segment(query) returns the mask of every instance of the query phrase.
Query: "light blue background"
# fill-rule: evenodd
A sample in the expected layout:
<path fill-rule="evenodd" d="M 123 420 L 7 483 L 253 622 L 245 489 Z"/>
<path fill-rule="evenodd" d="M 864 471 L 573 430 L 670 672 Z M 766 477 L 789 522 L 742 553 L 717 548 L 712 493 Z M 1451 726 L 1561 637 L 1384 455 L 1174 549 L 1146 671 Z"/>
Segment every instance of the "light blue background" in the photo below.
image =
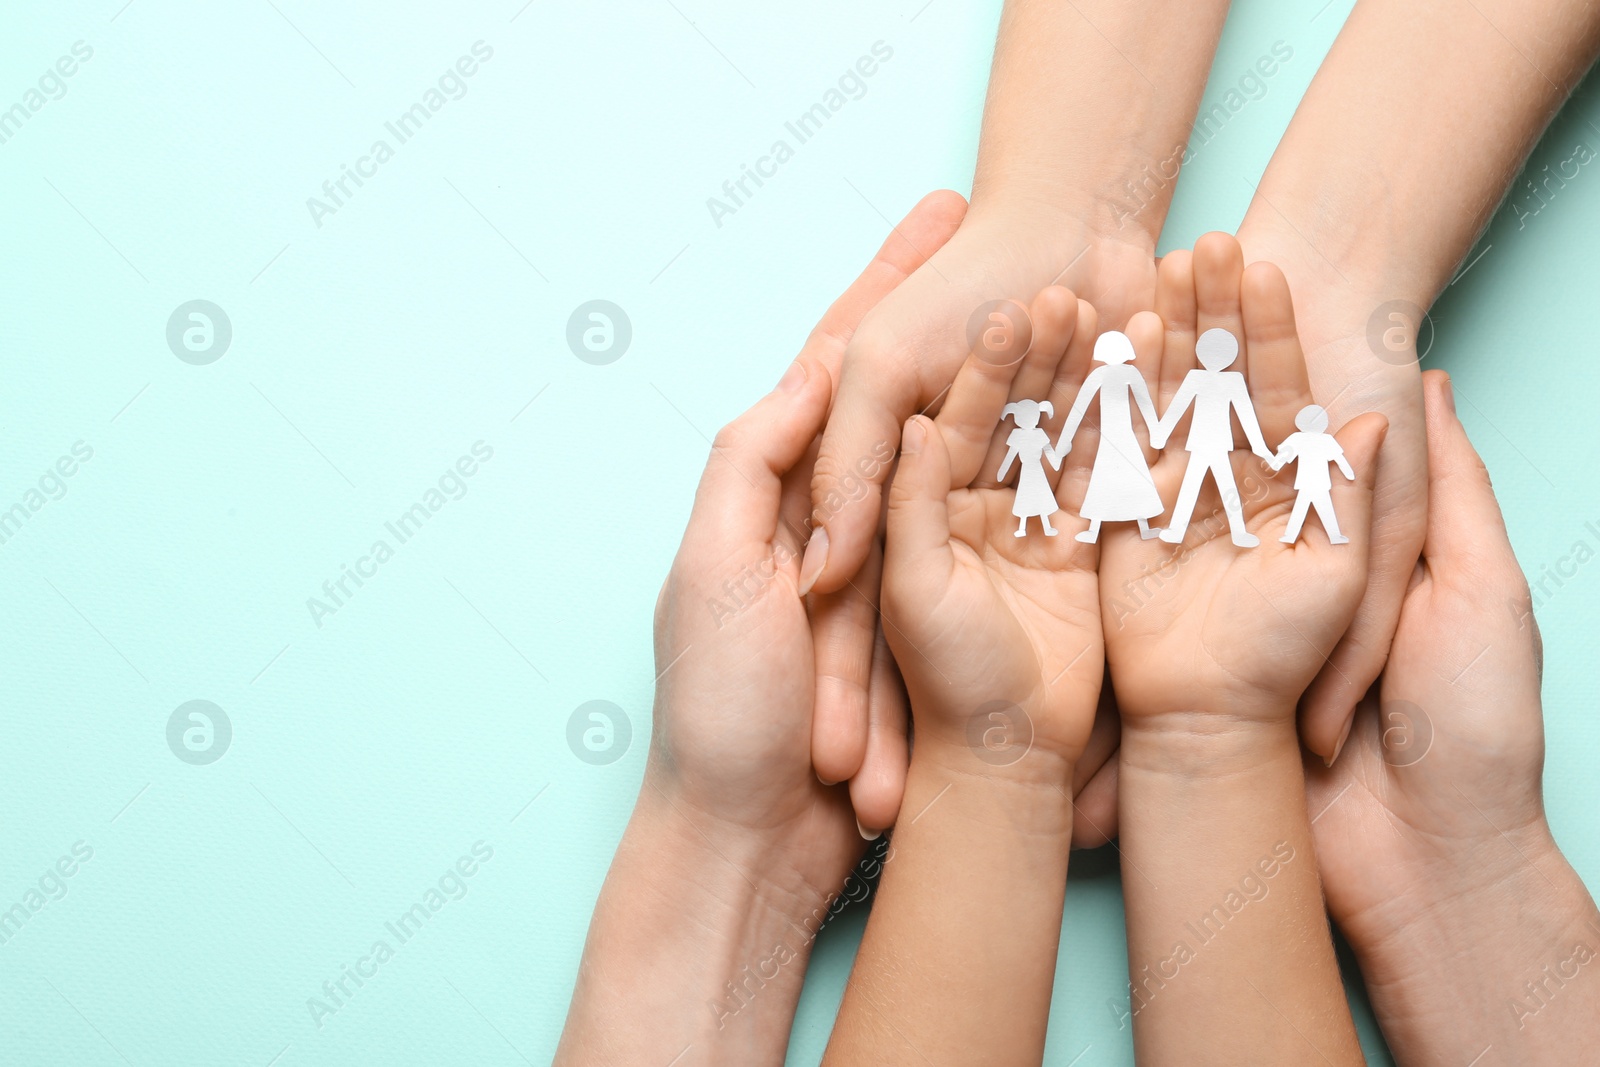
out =
<path fill-rule="evenodd" d="M 80 439 L 94 455 L 0 552 L 5 744 L 0 770 L 0 908 L 10 907 L 78 840 L 95 854 L 0 952 L 0 1061 L 81 1064 L 539 1063 L 553 1052 L 593 902 L 642 773 L 653 672 L 649 619 L 713 431 L 774 383 L 810 326 L 918 196 L 969 182 L 999 0 L 824 1 L 785 8 L 704 0 L 583 3 L 466 0 L 451 5 L 157 0 L 9 3 L 0 40 L 0 110 L 82 39 L 94 55 L 0 150 L 5 249 L 0 276 L 0 509 L 11 506 Z M 1503 207 L 1474 266 L 1437 307 L 1438 338 L 1425 363 L 1451 368 L 1465 419 L 1492 470 L 1522 563 L 1536 579 L 1600 518 L 1592 412 L 1598 384 L 1591 331 L 1600 180 L 1588 167 L 1524 227 Z M 1232 227 L 1349 3 L 1243 0 L 1232 14 L 1206 98 L 1213 102 L 1279 39 L 1295 55 L 1185 171 L 1162 247 Z M 1545 601 L 1549 814 L 1570 859 L 1593 885 L 1600 872 L 1592 685 L 1594 566 Z M 1106 1004 L 1126 990 L 1120 898 L 1113 856 L 1080 856 L 1069 895 L 1048 1062 L 1131 1063 L 1128 1035 Z M 715 226 L 704 203 L 880 39 L 894 59 L 736 214 Z M 495 850 L 454 900 L 319 1030 L 305 1006 L 478 840 Z M 320 228 L 305 205 L 479 39 L 494 58 Z M 494 457 L 331 618 L 311 620 L 311 598 L 480 439 Z M 860 930 L 859 909 L 822 938 L 795 1030 L 792 1063 L 817 1062 Z M 576 360 L 563 339 L 570 311 L 595 297 L 616 301 L 633 320 L 633 346 L 609 367 Z M 564 740 L 568 714 L 592 698 L 617 702 L 635 726 L 631 749 L 609 767 L 580 763 Z M 180 362 L 164 340 L 172 309 L 199 297 L 224 307 L 235 330 L 230 350 L 209 367 Z M 191 767 L 167 749 L 166 719 L 191 698 L 224 707 L 236 734 L 220 763 Z M 1540 145 L 1533 168 L 1600 142 L 1588 86 Z"/>

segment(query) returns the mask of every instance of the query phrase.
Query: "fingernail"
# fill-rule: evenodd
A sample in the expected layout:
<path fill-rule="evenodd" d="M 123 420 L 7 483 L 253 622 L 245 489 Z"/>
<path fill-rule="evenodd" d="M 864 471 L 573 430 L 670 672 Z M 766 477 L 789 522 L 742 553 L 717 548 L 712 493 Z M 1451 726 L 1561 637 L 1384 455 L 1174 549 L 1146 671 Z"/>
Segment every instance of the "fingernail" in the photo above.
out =
<path fill-rule="evenodd" d="M 806 596 L 826 566 L 829 546 L 828 534 L 825 527 L 819 527 L 809 539 L 804 553 L 800 575 L 799 595 Z"/>
<path fill-rule="evenodd" d="M 915 454 L 920 452 L 926 440 L 926 426 L 921 418 L 914 417 L 905 424 L 902 439 L 902 452 L 906 454 Z"/>
<path fill-rule="evenodd" d="M 1331 768 L 1338 758 L 1350 734 L 1354 720 L 1353 714 L 1347 720 L 1336 744 L 1331 758 L 1325 761 L 1325 766 Z"/>
<path fill-rule="evenodd" d="M 868 842 L 874 841 L 882 835 L 882 831 L 867 832 L 858 819 L 856 821 L 858 832 L 863 839 Z"/>
<path fill-rule="evenodd" d="M 808 372 L 802 361 L 798 359 L 792 362 L 778 384 L 779 390 L 792 393 L 801 388 L 808 378 Z"/>
<path fill-rule="evenodd" d="M 1453 380 L 1447 375 L 1442 386 L 1442 395 L 1450 412 L 1456 414 L 1456 407 L 1453 392 Z"/>
<path fill-rule="evenodd" d="M 831 781 L 823 777 L 819 773 L 817 776 L 819 782 L 826 787 L 832 787 L 838 784 L 836 781 Z"/>

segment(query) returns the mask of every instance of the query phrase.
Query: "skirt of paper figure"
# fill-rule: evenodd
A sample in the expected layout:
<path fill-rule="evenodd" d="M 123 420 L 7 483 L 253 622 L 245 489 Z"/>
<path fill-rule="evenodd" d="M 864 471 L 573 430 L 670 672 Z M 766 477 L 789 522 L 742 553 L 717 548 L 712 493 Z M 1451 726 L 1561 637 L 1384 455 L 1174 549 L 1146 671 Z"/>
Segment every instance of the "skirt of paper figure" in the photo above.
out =
<path fill-rule="evenodd" d="M 1021 467 L 1012 513 L 1019 518 L 1053 515 L 1060 509 L 1043 467 L 1043 452 L 1049 445 L 1049 435 L 1042 429 L 1037 427 L 1030 430 L 1020 429 L 1014 430 L 1008 439 L 1008 445 L 1017 448 Z"/>
<path fill-rule="evenodd" d="M 1158 516 L 1165 510 L 1132 427 L 1129 405 L 1124 397 L 1121 403 L 1103 403 L 1100 441 L 1080 514 L 1085 520 L 1130 521 Z"/>

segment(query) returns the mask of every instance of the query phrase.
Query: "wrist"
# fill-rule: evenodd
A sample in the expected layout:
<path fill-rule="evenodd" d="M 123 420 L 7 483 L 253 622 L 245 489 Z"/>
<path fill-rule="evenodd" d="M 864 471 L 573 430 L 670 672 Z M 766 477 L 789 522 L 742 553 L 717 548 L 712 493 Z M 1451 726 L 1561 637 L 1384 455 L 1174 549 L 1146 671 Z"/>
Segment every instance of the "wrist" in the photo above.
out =
<path fill-rule="evenodd" d="M 1229 710 L 1175 710 L 1123 715 L 1119 767 L 1138 773 L 1165 775 L 1195 780 L 1228 778 L 1274 761 L 1288 761 L 1300 766 L 1300 755 L 1292 705 L 1286 708 L 1264 701 L 1258 704 L 1230 704 Z"/>
<path fill-rule="evenodd" d="M 670 1061 L 689 1045 L 695 1047 L 697 1064 L 782 1063 L 813 940 L 837 893 L 811 898 L 804 878 L 767 839 L 700 816 L 647 773 L 646 782 L 612 864 L 595 909 L 568 1020 L 555 1062 L 565 1067 L 594 1063 Z"/>
<path fill-rule="evenodd" d="M 707 810 L 690 798 L 673 775 L 652 767 L 648 768 L 620 847 L 639 860 L 663 895 L 694 893 L 694 903 L 711 920 L 714 911 L 774 927 L 797 920 L 834 889 L 835 873 L 847 870 L 852 856 L 833 856 L 834 850 L 815 843 L 805 826 L 780 824 L 756 826 Z M 747 940 L 756 938 L 758 930 L 746 929 L 739 933 Z"/>
<path fill-rule="evenodd" d="M 1572 1036 L 1574 1017 L 1592 1017 L 1600 955 L 1600 917 L 1588 892 L 1542 825 L 1512 832 L 1443 864 L 1419 871 L 1413 889 L 1364 914 L 1337 920 L 1357 957 L 1382 1028 L 1400 1062 L 1459 1053 L 1467 1060 L 1489 1043 L 1502 1048 L 1522 1047 L 1535 1060 L 1546 1043 Z M 1457 1023 L 1468 1018 L 1473 1024 L 1463 1031 Z"/>
<path fill-rule="evenodd" d="M 1542 822 L 1499 834 L 1490 831 L 1487 836 L 1465 847 L 1453 841 L 1434 855 L 1421 856 L 1408 866 L 1403 888 L 1371 907 L 1333 917 L 1375 982 L 1402 983 L 1427 973 L 1432 981 L 1451 956 L 1482 954 L 1486 959 L 1512 948 L 1525 938 L 1552 939 L 1590 904 L 1584 885 L 1567 862 Z"/>
<path fill-rule="evenodd" d="M 962 227 L 1011 239 L 1044 240 L 1057 245 L 1065 263 L 1088 246 L 1113 242 L 1137 247 L 1153 259 L 1164 211 L 1137 197 L 1122 186 L 1137 187 L 1138 168 L 1130 168 L 1128 182 L 1107 182 L 1100 192 L 1085 192 L 1067 188 L 1075 183 L 1044 180 L 1035 175 L 1003 176 L 996 174 L 981 175 L 975 180 L 969 211 Z"/>
<path fill-rule="evenodd" d="M 973 818 L 989 820 L 1003 830 L 1070 841 L 1073 818 L 1072 783 L 1074 762 L 1025 739 L 1012 738 L 1005 745 L 947 737 L 918 735 L 910 763 L 902 820 L 914 821 L 946 800 L 953 800 Z"/>

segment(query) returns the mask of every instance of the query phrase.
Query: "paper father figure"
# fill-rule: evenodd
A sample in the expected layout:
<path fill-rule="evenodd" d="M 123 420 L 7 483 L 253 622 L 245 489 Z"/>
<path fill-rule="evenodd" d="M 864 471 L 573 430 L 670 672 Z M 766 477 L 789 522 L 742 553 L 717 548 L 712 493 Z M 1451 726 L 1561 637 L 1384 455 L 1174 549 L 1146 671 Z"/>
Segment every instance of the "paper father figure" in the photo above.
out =
<path fill-rule="evenodd" d="M 1232 334 L 1218 327 L 1205 331 L 1197 340 L 1196 353 L 1203 369 L 1189 371 L 1172 403 L 1152 433 L 1152 444 L 1160 449 L 1192 403 L 1193 416 L 1184 446 L 1190 457 L 1170 526 L 1159 534 L 1164 542 L 1182 543 L 1206 474 L 1213 474 L 1229 523 L 1232 542 L 1238 547 L 1256 547 L 1260 539 L 1245 529 L 1242 505 L 1231 467 L 1230 454 L 1235 446 L 1230 415 L 1236 413 L 1254 453 L 1269 462 L 1274 458 L 1264 442 L 1242 373 L 1227 370 L 1238 356 L 1238 342 Z"/>

